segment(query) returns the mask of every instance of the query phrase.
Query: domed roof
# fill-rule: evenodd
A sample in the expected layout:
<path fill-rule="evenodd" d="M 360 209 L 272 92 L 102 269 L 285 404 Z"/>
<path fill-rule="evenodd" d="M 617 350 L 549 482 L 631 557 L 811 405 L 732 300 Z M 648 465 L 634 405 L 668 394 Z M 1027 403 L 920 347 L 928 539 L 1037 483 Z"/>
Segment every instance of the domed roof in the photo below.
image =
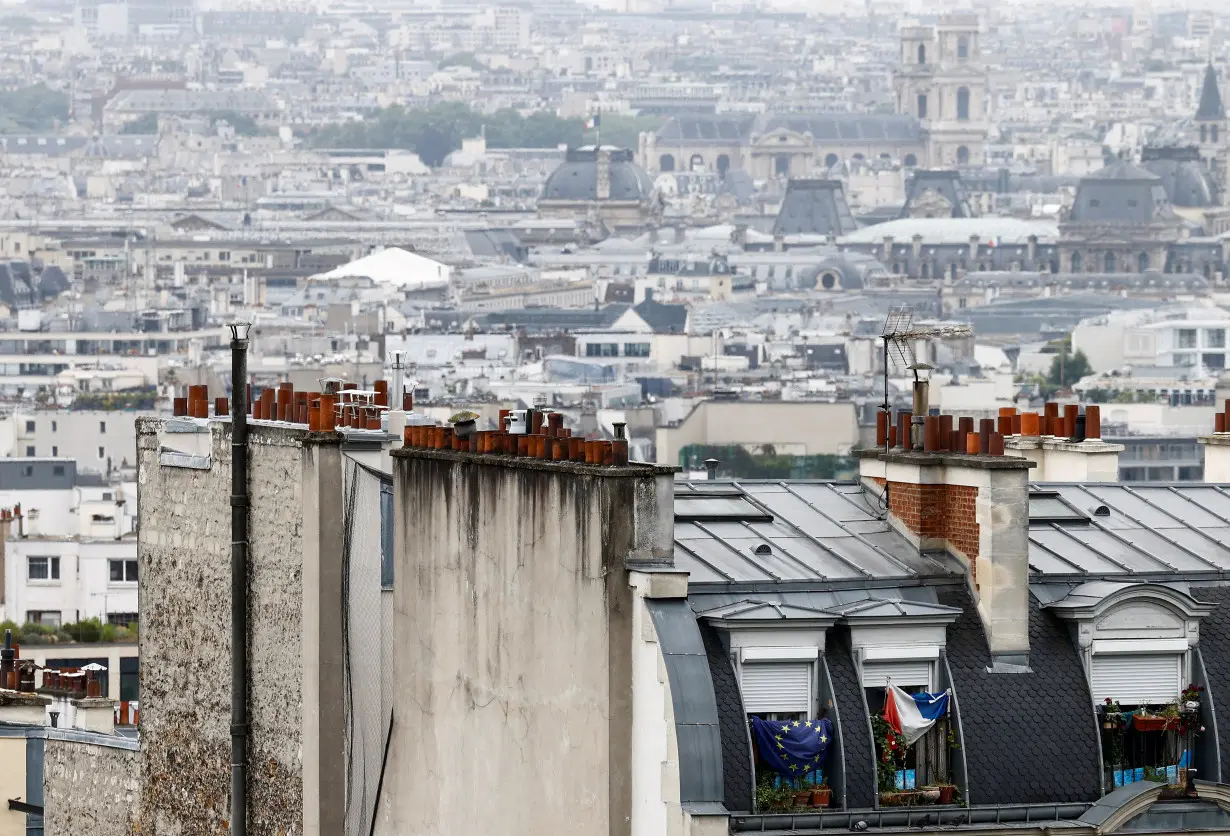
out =
<path fill-rule="evenodd" d="M 634 162 L 632 151 L 605 146 L 600 149 L 591 146 L 568 150 L 565 162 L 546 178 L 541 197 L 544 200 L 578 201 L 597 201 L 599 157 L 609 155 L 609 200 L 628 201 L 643 201 L 648 199 L 653 190 L 653 181 L 646 171 Z"/>

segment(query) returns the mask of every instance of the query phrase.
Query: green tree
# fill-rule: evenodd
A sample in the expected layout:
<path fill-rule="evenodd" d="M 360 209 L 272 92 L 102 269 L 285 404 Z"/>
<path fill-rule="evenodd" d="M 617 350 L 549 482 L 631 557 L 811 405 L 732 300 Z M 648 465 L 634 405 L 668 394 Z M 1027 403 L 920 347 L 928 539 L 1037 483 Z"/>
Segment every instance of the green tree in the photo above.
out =
<path fill-rule="evenodd" d="M 414 109 L 394 106 L 380 110 L 364 121 L 335 124 L 318 129 L 308 137 L 308 143 L 315 147 L 398 148 L 416 151 L 427 166 L 438 167 L 448 154 L 461 147 L 462 139 L 483 133 L 490 148 L 549 148 L 565 145 L 573 147 L 595 141 L 598 132 L 585 132 L 583 120 L 561 118 L 552 113 L 540 111 L 524 116 L 517 109 L 507 108 L 488 114 L 476 113 L 463 103 L 449 102 Z M 601 129 L 602 143 L 635 149 L 641 131 L 654 130 L 663 123 L 659 117 L 632 117 L 604 116 Z"/>
<path fill-rule="evenodd" d="M 1059 351 L 1053 359 L 1047 378 L 1048 383 L 1059 388 L 1065 388 L 1070 384 L 1078 381 L 1083 377 L 1092 373 L 1091 367 L 1087 358 L 1083 352 L 1078 350 L 1075 354 L 1069 354 L 1069 347 L 1065 341 L 1061 346 Z"/>
<path fill-rule="evenodd" d="M 147 113 L 134 120 L 123 125 L 120 131 L 121 134 L 156 134 L 158 130 L 159 118 L 157 113 Z"/>
<path fill-rule="evenodd" d="M 69 112 L 69 99 L 63 92 L 51 89 L 44 83 L 10 90 L 0 90 L 0 131 L 11 132 L 36 132 L 48 130 L 67 119 Z"/>

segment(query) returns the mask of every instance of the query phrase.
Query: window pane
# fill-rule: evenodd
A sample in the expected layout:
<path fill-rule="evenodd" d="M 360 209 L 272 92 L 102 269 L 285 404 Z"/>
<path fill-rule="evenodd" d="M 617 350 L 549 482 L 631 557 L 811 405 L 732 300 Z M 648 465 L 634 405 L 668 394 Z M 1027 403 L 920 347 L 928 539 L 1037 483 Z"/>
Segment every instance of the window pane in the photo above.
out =
<path fill-rule="evenodd" d="M 111 560 L 109 563 L 109 579 L 113 582 L 121 582 L 124 580 L 123 571 L 123 561 Z"/>
<path fill-rule="evenodd" d="M 126 577 L 127 581 L 136 582 L 138 579 L 138 562 L 134 560 L 125 561 Z"/>
<path fill-rule="evenodd" d="M 46 557 L 30 557 L 28 560 L 28 576 L 30 580 L 44 580 L 48 579 L 48 562 Z"/>
<path fill-rule="evenodd" d="M 52 557 L 50 560 L 51 578 L 57 581 L 60 577 L 60 557 Z"/>

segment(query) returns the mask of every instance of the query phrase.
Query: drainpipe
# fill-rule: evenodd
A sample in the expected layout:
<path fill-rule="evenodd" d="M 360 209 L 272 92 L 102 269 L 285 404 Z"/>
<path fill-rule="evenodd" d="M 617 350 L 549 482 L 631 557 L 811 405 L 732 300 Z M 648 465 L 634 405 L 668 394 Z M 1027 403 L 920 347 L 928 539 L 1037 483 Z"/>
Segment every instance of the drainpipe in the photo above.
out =
<path fill-rule="evenodd" d="M 248 592 L 247 587 L 248 553 L 248 450 L 247 405 L 245 401 L 247 377 L 246 360 L 250 323 L 239 321 L 231 323 L 232 379 L 231 417 L 232 421 L 232 493 L 231 497 L 232 551 L 231 578 L 232 582 L 231 689 L 231 797 L 230 836 L 246 836 L 247 811 L 246 774 L 246 746 L 248 729 L 247 682 L 248 666 L 247 627 Z"/>

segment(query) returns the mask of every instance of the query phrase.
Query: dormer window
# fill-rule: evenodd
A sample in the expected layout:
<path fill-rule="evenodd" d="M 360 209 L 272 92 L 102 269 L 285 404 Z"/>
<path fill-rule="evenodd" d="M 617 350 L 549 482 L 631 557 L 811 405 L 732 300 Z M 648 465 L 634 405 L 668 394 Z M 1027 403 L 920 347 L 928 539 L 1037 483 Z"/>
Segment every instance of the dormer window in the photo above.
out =
<path fill-rule="evenodd" d="M 1145 780 L 1179 783 L 1179 770 L 1193 764 L 1197 731 L 1209 709 L 1201 703 L 1198 686 L 1187 688 L 1203 672 L 1191 659 L 1199 638 L 1199 621 L 1212 610 L 1182 591 L 1158 584 L 1091 582 L 1072 588 L 1064 598 L 1046 605 L 1062 618 L 1076 622 L 1078 642 L 1102 732 L 1103 767 L 1108 788 Z"/>

